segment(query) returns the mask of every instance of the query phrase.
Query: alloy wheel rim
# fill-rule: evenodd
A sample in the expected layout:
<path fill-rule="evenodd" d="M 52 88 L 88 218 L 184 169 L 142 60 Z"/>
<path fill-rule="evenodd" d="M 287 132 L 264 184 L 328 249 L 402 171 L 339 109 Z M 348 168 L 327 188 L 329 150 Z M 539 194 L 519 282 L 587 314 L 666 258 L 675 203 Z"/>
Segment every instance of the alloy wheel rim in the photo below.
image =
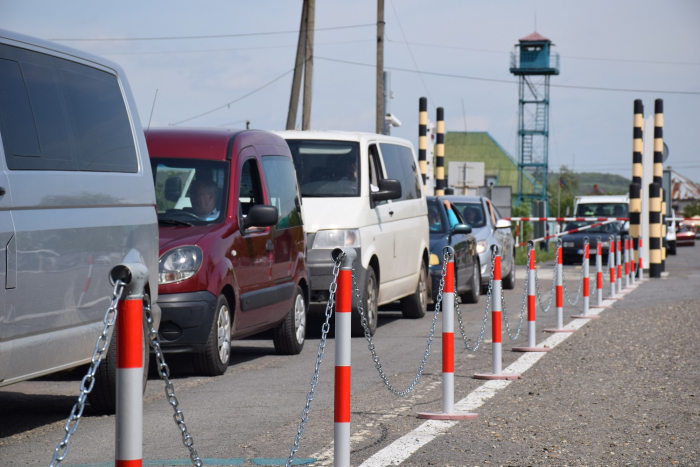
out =
<path fill-rule="evenodd" d="M 376 285 L 375 280 L 373 277 L 368 284 L 367 298 L 367 311 L 366 316 L 368 327 L 372 327 L 375 322 L 377 313 L 376 298 Z"/>
<path fill-rule="evenodd" d="M 427 299 L 427 287 L 425 270 L 422 266 L 421 270 L 419 284 L 420 300 L 422 309 L 426 309 Z"/>
<path fill-rule="evenodd" d="M 480 294 L 481 280 L 479 276 L 479 266 L 478 262 L 474 262 L 474 280 L 475 294 L 478 295 Z"/>
<path fill-rule="evenodd" d="M 228 363 L 230 355 L 231 338 L 230 337 L 230 316 L 228 308 L 224 305 L 221 305 L 217 318 L 217 347 L 219 359 L 221 363 L 226 364 Z"/>
<path fill-rule="evenodd" d="M 306 318 L 305 303 L 301 295 L 297 295 L 294 306 L 295 324 L 295 331 L 296 339 L 298 344 L 302 344 L 305 340 Z"/>

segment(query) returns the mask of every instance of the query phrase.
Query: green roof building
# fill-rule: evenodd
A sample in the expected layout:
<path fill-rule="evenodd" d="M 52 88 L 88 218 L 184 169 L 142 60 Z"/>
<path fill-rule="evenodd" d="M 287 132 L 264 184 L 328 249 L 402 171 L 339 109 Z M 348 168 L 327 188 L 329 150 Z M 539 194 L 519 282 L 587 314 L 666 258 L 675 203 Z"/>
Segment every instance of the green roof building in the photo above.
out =
<path fill-rule="evenodd" d="M 487 132 L 450 132 L 445 135 L 445 173 L 446 179 L 449 168 L 449 162 L 484 162 L 484 173 L 486 178 L 496 178 L 496 186 L 511 186 L 514 198 L 518 190 L 518 162 Z M 529 174 L 525 174 L 524 185 L 525 192 L 533 192 L 533 183 Z"/>

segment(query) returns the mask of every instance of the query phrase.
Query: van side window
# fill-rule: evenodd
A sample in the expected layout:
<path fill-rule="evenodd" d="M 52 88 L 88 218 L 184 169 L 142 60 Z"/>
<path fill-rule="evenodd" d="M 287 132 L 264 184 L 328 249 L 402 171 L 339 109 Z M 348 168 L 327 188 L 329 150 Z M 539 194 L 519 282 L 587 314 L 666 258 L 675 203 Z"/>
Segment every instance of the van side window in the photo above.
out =
<path fill-rule="evenodd" d="M 78 150 L 80 170 L 87 171 L 114 172 L 127 172 L 134 173 L 138 171 L 138 164 L 133 134 L 121 91 L 116 77 L 108 73 L 86 66 L 65 60 L 56 59 L 62 80 Z"/>
<path fill-rule="evenodd" d="M 239 216 L 244 219 L 252 206 L 265 204 L 263 199 L 260 176 L 257 164 L 255 158 L 248 158 L 243 164 L 241 171 L 241 175 L 239 193 Z"/>
<path fill-rule="evenodd" d="M 281 229 L 302 225 L 300 206 L 301 199 L 298 189 L 295 169 L 291 159 L 284 156 L 262 156 L 262 162 L 270 198 L 270 204 L 278 208 L 279 218 L 276 228 Z"/>
<path fill-rule="evenodd" d="M 1 100 L 2 127 L 8 168 L 15 170 L 74 170 L 78 169 L 72 144 L 70 126 L 63 96 L 52 58 L 46 55 L 4 45 L 0 50 L 0 85 L 4 91 Z"/>
<path fill-rule="evenodd" d="M 401 198 L 396 201 L 421 198 L 421 188 L 418 176 L 417 167 L 417 163 L 412 151 L 409 147 L 386 143 L 379 144 L 387 173 L 387 179 L 397 179 L 401 183 L 402 193 Z"/>

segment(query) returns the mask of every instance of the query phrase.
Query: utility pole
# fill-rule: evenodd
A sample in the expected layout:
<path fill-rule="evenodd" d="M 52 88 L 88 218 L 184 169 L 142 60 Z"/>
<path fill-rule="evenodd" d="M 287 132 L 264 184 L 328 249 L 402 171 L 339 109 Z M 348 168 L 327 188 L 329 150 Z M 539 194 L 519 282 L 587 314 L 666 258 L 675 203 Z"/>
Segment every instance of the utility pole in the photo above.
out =
<path fill-rule="evenodd" d="M 309 130 L 310 128 L 312 93 L 313 61 L 313 50 L 315 19 L 315 0 L 307 0 L 306 31 L 306 57 L 304 69 L 304 89 L 302 115 L 302 130 Z"/>
<path fill-rule="evenodd" d="M 308 0 L 304 0 L 302 7 L 302 11 L 294 70 L 291 94 L 286 127 L 287 130 L 294 130 L 296 125 L 296 118 L 298 110 L 299 99 L 301 88 L 301 82 L 306 46 L 306 21 L 308 6 Z"/>
<path fill-rule="evenodd" d="M 376 78 L 376 133 L 381 134 L 384 132 L 384 122 L 386 113 L 384 107 L 384 85 L 383 81 L 384 77 L 384 30 L 385 26 L 384 17 L 384 0 L 377 0 L 377 55 Z"/>

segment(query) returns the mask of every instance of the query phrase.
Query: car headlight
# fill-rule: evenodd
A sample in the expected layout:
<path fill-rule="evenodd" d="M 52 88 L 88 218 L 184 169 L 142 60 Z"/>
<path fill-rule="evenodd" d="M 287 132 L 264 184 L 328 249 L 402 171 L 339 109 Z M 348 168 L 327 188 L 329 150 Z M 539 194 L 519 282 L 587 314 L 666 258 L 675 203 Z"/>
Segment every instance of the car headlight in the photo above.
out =
<path fill-rule="evenodd" d="M 487 241 L 485 240 L 481 240 L 477 242 L 476 250 L 479 255 L 485 251 L 486 251 L 487 245 Z"/>
<path fill-rule="evenodd" d="M 429 260 L 429 265 L 432 266 L 436 266 L 441 264 L 441 262 L 439 256 L 431 252 Z"/>
<path fill-rule="evenodd" d="M 573 248 L 575 245 L 575 243 L 573 242 L 563 242 L 563 247 L 568 248 Z"/>
<path fill-rule="evenodd" d="M 360 247 L 360 234 L 358 229 L 349 229 L 345 230 L 326 230 L 318 231 L 315 237 L 312 249 L 329 249 L 347 247 Z"/>
<path fill-rule="evenodd" d="M 194 246 L 185 246 L 172 249 L 163 254 L 159 260 L 159 274 L 158 276 L 159 284 L 167 284 L 182 281 L 190 278 L 196 274 L 202 263 L 203 254 L 201 248 Z"/>

